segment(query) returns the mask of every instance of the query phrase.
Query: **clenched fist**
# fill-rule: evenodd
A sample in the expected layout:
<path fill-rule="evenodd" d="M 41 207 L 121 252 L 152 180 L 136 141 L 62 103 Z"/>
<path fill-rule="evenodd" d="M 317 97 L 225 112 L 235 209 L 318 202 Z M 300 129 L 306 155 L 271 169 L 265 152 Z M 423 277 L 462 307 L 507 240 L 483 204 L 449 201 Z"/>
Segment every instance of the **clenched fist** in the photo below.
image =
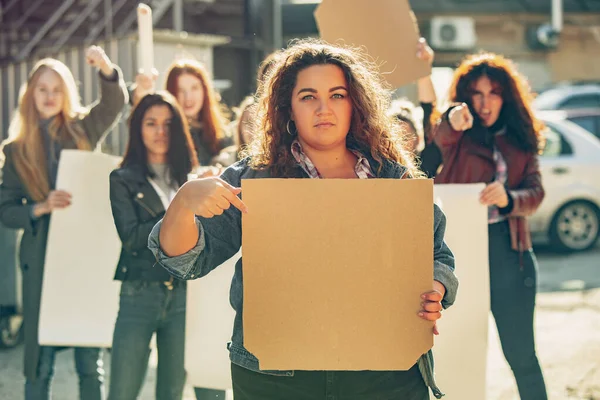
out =
<path fill-rule="evenodd" d="M 432 49 L 428 44 L 425 38 L 420 38 L 418 43 L 417 50 L 417 58 L 418 58 L 424 61 L 430 66 L 432 66 L 434 59 L 434 52 Z"/>
<path fill-rule="evenodd" d="M 86 54 L 86 61 L 89 65 L 97 68 L 101 71 L 104 76 L 109 77 L 113 75 L 114 69 L 112 64 L 110 60 L 102 48 L 98 46 L 92 46 L 87 49 Z"/>
<path fill-rule="evenodd" d="M 465 131 L 471 128 L 473 124 L 473 117 L 466 103 L 463 103 L 458 106 L 453 108 L 448 115 L 448 119 L 451 126 L 455 131 Z"/>

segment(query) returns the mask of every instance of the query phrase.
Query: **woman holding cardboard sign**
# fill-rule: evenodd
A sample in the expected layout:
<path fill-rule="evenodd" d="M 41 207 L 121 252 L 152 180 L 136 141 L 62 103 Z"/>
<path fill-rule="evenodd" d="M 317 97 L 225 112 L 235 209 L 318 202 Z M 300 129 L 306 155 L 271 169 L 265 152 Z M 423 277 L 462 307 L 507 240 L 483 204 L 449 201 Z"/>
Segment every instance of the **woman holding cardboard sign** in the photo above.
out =
<path fill-rule="evenodd" d="M 450 100 L 457 103 L 446 112 L 433 137 L 442 152 L 443 166 L 435 181 L 441 183 L 468 183 L 485 182 L 487 186 L 480 195 L 480 202 L 488 207 L 489 239 L 489 261 L 491 300 L 491 309 L 495 319 L 504 354 L 514 373 L 521 398 L 540 400 L 547 398 L 543 375 L 536 355 L 533 329 L 536 288 L 537 263 L 533 251 L 526 217 L 535 211 L 544 197 L 537 155 L 543 143 L 541 132 L 544 125 L 534 117 L 531 106 L 532 96 L 527 83 L 509 60 L 490 52 L 468 57 L 457 69 L 450 90 Z"/>
<path fill-rule="evenodd" d="M 103 136 L 117 120 L 127 98 L 125 87 L 121 72 L 109 59 L 101 48 L 93 46 L 87 50 L 87 63 L 99 69 L 100 99 L 88 108 L 82 108 L 74 77 L 66 65 L 56 59 L 43 59 L 36 64 L 21 91 L 18 112 L 9 127 L 11 138 L 3 147 L 4 157 L 0 204 L 0 221 L 8 227 L 24 230 L 20 251 L 20 263 L 23 274 L 23 289 L 25 344 L 25 399 L 48 399 L 54 370 L 54 360 L 58 348 L 49 346 L 38 346 L 38 328 L 45 255 L 51 216 L 54 211 L 68 207 L 73 199 L 70 194 L 55 187 L 61 149 L 91 150 L 102 140 Z M 80 395 L 82 399 L 102 399 L 103 372 L 100 350 L 96 348 L 75 348 L 76 367 L 80 381 Z"/>
<path fill-rule="evenodd" d="M 375 67 L 356 50 L 338 48 L 319 41 L 307 40 L 298 43 L 284 51 L 278 59 L 262 88 L 258 111 L 261 129 L 256 135 L 249 149 L 249 157 L 226 170 L 220 178 L 199 179 L 185 184 L 178 193 L 163 220 L 154 229 L 150 237 L 150 246 L 160 263 L 175 276 L 185 279 L 193 279 L 207 274 L 239 250 L 241 243 L 241 215 L 250 211 L 239 197 L 241 180 L 280 177 L 286 178 L 363 179 L 377 178 L 404 179 L 418 178 L 420 174 L 413 163 L 412 155 L 404 149 L 397 121 L 386 114 L 391 95 L 385 90 Z M 429 352 L 407 371 L 327 371 L 260 371 L 257 358 L 244 348 L 242 319 L 243 291 L 241 260 L 236 266 L 231 292 L 232 305 L 237 311 L 230 351 L 234 396 L 236 400 L 257 399 L 325 399 L 337 392 L 336 398 L 429 399 L 428 385 L 438 398 L 442 395 L 433 380 L 433 368 Z M 454 273 L 454 257 L 444 242 L 445 216 L 435 206 L 434 219 L 434 290 L 423 294 L 420 317 L 433 322 L 440 318 L 442 308 L 450 306 L 455 300 L 458 283 Z M 368 222 L 364 224 L 365 232 L 369 232 Z"/>

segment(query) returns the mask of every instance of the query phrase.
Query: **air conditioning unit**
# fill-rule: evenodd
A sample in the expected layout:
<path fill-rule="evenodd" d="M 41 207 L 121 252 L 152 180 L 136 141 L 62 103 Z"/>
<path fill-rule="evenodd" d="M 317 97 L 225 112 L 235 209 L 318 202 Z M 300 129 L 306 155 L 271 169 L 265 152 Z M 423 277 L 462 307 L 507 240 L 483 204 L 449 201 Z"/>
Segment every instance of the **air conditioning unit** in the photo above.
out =
<path fill-rule="evenodd" d="M 473 18 L 467 17 L 433 17 L 431 21 L 430 44 L 434 49 L 445 50 L 468 50 L 474 48 L 476 44 L 475 22 Z"/>

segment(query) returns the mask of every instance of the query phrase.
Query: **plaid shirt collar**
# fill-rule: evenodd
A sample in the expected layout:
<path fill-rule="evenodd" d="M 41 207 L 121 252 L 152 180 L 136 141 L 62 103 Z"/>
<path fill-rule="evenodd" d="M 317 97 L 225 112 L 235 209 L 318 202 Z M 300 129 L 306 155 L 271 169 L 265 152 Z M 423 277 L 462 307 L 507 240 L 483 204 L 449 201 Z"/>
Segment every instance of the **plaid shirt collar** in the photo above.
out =
<path fill-rule="evenodd" d="M 299 141 L 295 139 L 291 146 L 291 152 L 297 162 L 308 175 L 311 178 L 322 178 L 322 177 L 308 156 L 305 154 Z M 351 149 L 352 153 L 357 156 L 358 160 L 355 166 L 355 172 L 359 179 L 367 179 L 374 178 L 375 176 L 367 159 L 363 155 L 356 151 Z"/>

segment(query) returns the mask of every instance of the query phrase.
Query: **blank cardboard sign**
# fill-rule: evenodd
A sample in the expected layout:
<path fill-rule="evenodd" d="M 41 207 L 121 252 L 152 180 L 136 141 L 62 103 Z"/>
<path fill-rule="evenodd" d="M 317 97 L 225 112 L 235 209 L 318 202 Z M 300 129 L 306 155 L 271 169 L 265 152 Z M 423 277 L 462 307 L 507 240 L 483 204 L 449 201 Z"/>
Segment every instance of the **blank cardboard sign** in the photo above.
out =
<path fill-rule="evenodd" d="M 418 318 L 422 293 L 431 290 L 433 277 L 433 184 L 431 180 L 403 180 L 381 179 L 359 180 L 260 179 L 242 181 L 243 199 L 250 211 L 243 216 L 244 346 L 258 358 L 262 370 L 407 370 L 433 345 L 432 323 Z"/>
<path fill-rule="evenodd" d="M 368 53 L 378 64 L 383 75 L 394 88 L 410 83 L 422 77 L 430 75 L 432 69 L 425 61 L 418 59 L 416 55 L 418 41 L 420 37 L 415 17 L 407 0 L 323 0 L 314 13 L 321 38 L 331 43 L 339 43 L 364 47 Z"/>

